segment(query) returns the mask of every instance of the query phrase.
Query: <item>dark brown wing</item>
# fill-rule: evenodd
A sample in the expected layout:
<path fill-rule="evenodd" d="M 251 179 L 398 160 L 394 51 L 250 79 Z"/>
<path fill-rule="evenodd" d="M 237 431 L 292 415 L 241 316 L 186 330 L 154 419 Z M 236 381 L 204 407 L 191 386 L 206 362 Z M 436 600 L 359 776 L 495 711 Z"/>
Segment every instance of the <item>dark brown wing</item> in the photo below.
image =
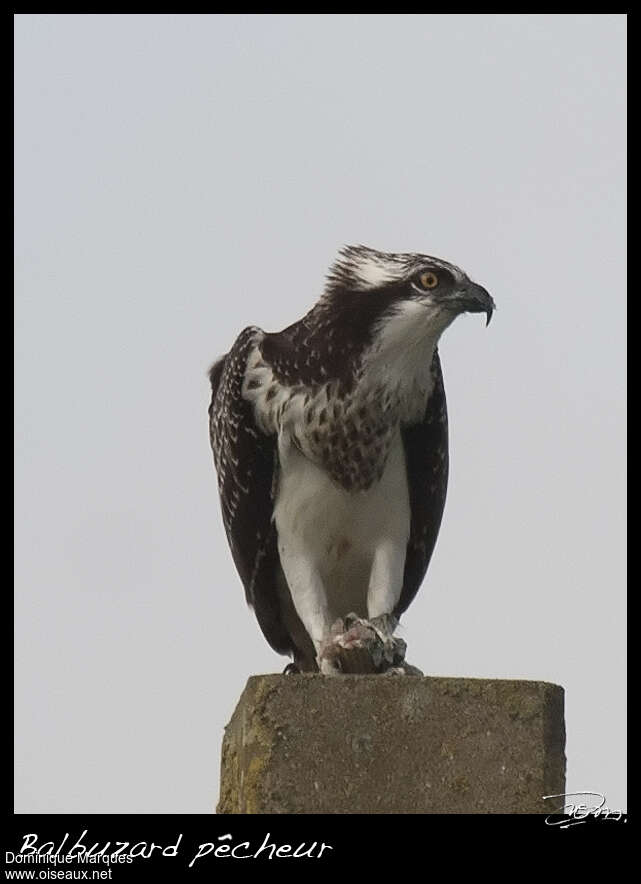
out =
<path fill-rule="evenodd" d="M 209 409 L 210 438 L 218 480 L 218 486 L 225 530 L 235 564 L 245 589 L 247 602 L 253 607 L 262 630 L 269 644 L 280 654 L 293 653 L 292 641 L 283 619 L 277 584 L 280 568 L 275 527 L 272 522 L 274 485 L 278 467 L 276 436 L 265 435 L 256 425 L 251 405 L 242 396 L 242 386 L 248 354 L 261 332 L 258 328 L 249 327 L 240 334 L 229 353 L 215 363 L 210 372 L 212 399 Z"/>
<path fill-rule="evenodd" d="M 448 430 L 446 400 L 439 357 L 436 351 L 432 365 L 434 385 L 422 422 L 402 429 L 407 471 L 411 514 L 410 537 L 408 542 L 402 591 L 394 613 L 398 617 L 407 609 L 419 589 L 428 567 L 436 542 L 445 504 L 448 476 Z"/>

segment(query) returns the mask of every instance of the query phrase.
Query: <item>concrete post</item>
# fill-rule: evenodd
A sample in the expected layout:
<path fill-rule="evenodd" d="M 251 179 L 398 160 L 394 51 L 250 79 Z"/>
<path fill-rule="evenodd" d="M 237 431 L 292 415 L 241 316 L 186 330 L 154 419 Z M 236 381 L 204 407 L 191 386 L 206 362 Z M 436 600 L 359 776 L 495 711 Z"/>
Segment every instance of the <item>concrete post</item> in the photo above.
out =
<path fill-rule="evenodd" d="M 565 792 L 565 741 L 563 688 L 546 682 L 379 675 L 268 675 L 250 677 L 223 739 L 221 790 L 217 813 L 233 814 L 254 813 L 549 813 L 552 809 L 542 796 Z"/>

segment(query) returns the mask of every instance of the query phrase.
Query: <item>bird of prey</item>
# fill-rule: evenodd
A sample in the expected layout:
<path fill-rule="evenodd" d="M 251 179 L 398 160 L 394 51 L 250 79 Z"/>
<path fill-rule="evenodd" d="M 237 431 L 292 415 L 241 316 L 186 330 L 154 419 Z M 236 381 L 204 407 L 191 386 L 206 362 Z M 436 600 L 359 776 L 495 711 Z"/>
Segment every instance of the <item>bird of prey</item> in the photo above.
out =
<path fill-rule="evenodd" d="M 489 293 L 454 265 L 441 259 L 415 253 L 386 253 L 362 246 L 343 247 L 329 272 L 323 295 L 303 318 L 276 334 L 250 326 L 240 333 L 229 352 L 211 366 L 210 434 L 226 536 L 249 603 L 271 648 L 294 659 L 285 671 L 335 673 L 349 671 L 403 671 L 405 643 L 392 633 L 423 581 L 436 542 L 445 502 L 448 471 L 448 439 L 446 401 L 437 346 L 441 334 L 461 312 L 485 312 L 488 325 L 495 305 Z"/>

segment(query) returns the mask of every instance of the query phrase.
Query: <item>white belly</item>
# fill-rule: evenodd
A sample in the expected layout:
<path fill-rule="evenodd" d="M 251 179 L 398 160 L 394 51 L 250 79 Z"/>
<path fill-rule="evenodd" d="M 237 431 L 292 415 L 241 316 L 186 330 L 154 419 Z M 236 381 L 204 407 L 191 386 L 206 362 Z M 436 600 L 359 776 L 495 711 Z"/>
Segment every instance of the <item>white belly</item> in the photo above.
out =
<path fill-rule="evenodd" d="M 281 472 L 275 507 L 275 519 L 278 532 L 280 558 L 298 612 L 305 610 L 304 597 L 324 591 L 330 621 L 353 611 L 364 618 L 369 615 L 367 601 L 375 560 L 379 562 L 376 580 L 385 582 L 385 604 L 391 612 L 400 594 L 405 553 L 410 527 L 410 512 L 405 460 L 399 432 L 390 450 L 382 480 L 366 491 L 345 492 L 318 466 L 285 441 L 280 444 Z M 386 567 L 391 555 L 395 567 Z"/>

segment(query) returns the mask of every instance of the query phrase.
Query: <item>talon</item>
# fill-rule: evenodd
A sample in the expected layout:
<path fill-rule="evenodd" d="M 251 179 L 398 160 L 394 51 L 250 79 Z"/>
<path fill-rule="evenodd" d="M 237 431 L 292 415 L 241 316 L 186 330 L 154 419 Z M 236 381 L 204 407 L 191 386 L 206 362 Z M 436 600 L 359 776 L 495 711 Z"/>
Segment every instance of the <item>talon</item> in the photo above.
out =
<path fill-rule="evenodd" d="M 401 664 L 403 665 L 390 667 L 382 674 L 393 676 L 414 676 L 423 677 L 424 675 L 422 671 L 416 667 L 406 663 Z"/>

